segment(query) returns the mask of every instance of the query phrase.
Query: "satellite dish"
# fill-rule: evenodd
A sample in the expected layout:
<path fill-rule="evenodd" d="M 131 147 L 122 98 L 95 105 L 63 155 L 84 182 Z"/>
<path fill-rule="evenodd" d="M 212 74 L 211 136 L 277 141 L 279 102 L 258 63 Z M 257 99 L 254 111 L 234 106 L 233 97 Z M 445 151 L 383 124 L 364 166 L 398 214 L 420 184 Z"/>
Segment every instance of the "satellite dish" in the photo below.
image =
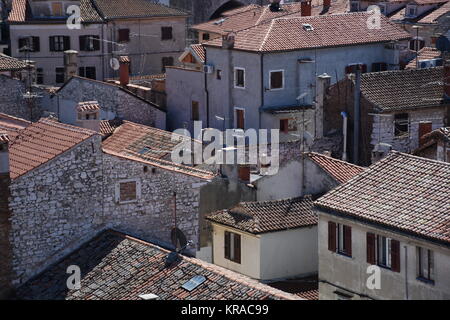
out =
<path fill-rule="evenodd" d="M 110 65 L 113 70 L 119 70 L 120 66 L 120 64 L 117 58 L 111 58 L 110 61 Z"/>
<path fill-rule="evenodd" d="M 171 237 L 172 243 L 176 249 L 179 249 L 184 247 L 187 245 L 187 241 L 186 237 L 183 232 L 179 229 L 177 228 L 173 228 L 171 232 Z"/>

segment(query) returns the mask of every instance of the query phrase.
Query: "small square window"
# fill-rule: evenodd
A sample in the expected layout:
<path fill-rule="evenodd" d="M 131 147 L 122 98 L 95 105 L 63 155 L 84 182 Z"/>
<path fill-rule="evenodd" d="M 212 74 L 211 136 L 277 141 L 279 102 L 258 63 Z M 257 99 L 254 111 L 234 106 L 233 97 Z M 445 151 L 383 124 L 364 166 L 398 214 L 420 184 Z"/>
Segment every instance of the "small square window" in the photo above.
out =
<path fill-rule="evenodd" d="M 161 40 L 168 40 L 173 39 L 172 27 L 162 27 L 161 30 Z"/>
<path fill-rule="evenodd" d="M 282 71 L 271 71 L 270 74 L 270 88 L 271 90 L 276 89 L 282 89 L 284 84 L 283 85 L 284 77 L 284 72 Z"/>
<path fill-rule="evenodd" d="M 219 80 L 223 79 L 222 78 L 222 70 L 219 70 L 219 68 L 216 72 L 216 78 Z"/>
<path fill-rule="evenodd" d="M 210 34 L 208 33 L 203 33 L 202 38 L 202 40 L 206 41 L 210 40 Z"/>
<path fill-rule="evenodd" d="M 128 29 L 119 29 L 118 32 L 119 37 L 118 41 L 121 42 L 129 42 L 130 40 L 130 30 Z"/>
<path fill-rule="evenodd" d="M 119 201 L 121 202 L 125 202 L 132 201 L 137 199 L 137 188 L 135 180 L 130 182 L 121 182 L 119 188 L 120 188 L 120 192 Z"/>

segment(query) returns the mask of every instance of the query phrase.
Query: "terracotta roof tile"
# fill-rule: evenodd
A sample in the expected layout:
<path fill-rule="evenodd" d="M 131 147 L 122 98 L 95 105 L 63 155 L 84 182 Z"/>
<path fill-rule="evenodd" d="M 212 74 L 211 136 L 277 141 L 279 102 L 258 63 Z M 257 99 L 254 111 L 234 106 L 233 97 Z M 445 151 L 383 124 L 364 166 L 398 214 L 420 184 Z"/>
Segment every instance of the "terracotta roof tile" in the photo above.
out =
<path fill-rule="evenodd" d="M 371 29 L 367 28 L 367 20 L 371 13 L 365 12 L 330 15 L 302 17 L 297 17 L 293 16 L 274 19 L 269 23 L 261 24 L 251 28 L 237 32 L 235 38 L 234 50 L 238 50 L 262 52 L 272 52 L 327 47 L 344 46 L 391 41 L 395 40 L 410 39 L 410 34 L 403 30 L 383 16 L 381 19 L 381 29 Z M 218 38 L 205 43 L 206 46 L 211 46 L 222 47 L 222 39 Z M 311 25 L 315 29 L 309 31 L 303 26 L 307 24 Z"/>
<path fill-rule="evenodd" d="M 91 0 L 98 9 L 102 17 L 106 19 L 124 18 L 135 17 L 135 18 L 172 16 L 187 16 L 187 13 L 181 10 L 177 9 L 161 4 L 146 0 Z"/>
<path fill-rule="evenodd" d="M 96 132 L 89 130 L 65 124 L 60 123 L 54 120 L 43 118 L 40 120 L 30 125 L 26 128 L 20 131 L 10 145 L 10 174 L 12 179 L 17 178 L 30 171 L 42 165 L 85 140 L 96 134 Z"/>
<path fill-rule="evenodd" d="M 363 221 L 374 223 L 425 238 L 450 244 L 450 163 L 436 161 L 396 152 L 392 152 L 390 155 L 376 163 L 348 182 L 339 186 L 314 202 L 318 208 L 331 213 L 335 212 L 341 215 L 347 215 Z"/>
<path fill-rule="evenodd" d="M 0 54 L 0 71 L 14 71 L 21 70 L 25 68 L 26 68 L 27 64 L 26 62 L 6 55 L 1 53 Z"/>
<path fill-rule="evenodd" d="M 264 233 L 317 225 L 317 216 L 313 209 L 313 202 L 310 196 L 305 197 L 280 200 L 257 202 L 243 202 L 230 209 L 218 211 L 209 215 L 207 219 L 211 221 L 229 226 L 244 231 L 255 234 Z"/>
<path fill-rule="evenodd" d="M 62 299 L 71 300 L 140 300 L 139 295 L 146 294 L 156 294 L 160 300 L 184 300 L 188 299 L 203 300 L 243 300 L 282 299 L 295 300 L 301 298 L 268 286 L 242 275 L 215 265 L 194 258 L 190 258 L 180 255 L 178 261 L 166 268 L 165 261 L 169 251 L 147 242 L 130 237 L 114 231 L 106 231 L 87 243 L 66 257 L 20 287 L 17 291 L 17 297 L 21 299 L 58 300 Z M 76 265 L 80 267 L 82 275 L 80 290 L 68 290 L 66 285 L 67 277 L 66 270 L 69 265 Z M 181 288 L 184 284 L 197 275 L 206 277 L 206 281 L 191 291 Z"/>
<path fill-rule="evenodd" d="M 27 0 L 13 0 L 11 6 L 11 10 L 8 17 L 8 21 L 11 22 L 22 22 L 26 20 L 26 16 Z"/>
<path fill-rule="evenodd" d="M 115 130 L 123 124 L 123 121 L 120 119 L 116 119 L 112 120 L 104 120 L 100 121 L 100 133 L 105 136 L 112 134 Z"/>
<path fill-rule="evenodd" d="M 450 13 L 450 1 L 448 1 L 436 9 L 430 12 L 421 18 L 418 22 L 421 23 L 426 23 L 433 24 L 437 23 L 437 20 L 443 16 L 446 15 L 448 16 Z"/>
<path fill-rule="evenodd" d="M 174 135 L 170 132 L 147 126 L 125 121 L 122 125 L 116 129 L 112 135 L 103 142 L 103 151 L 109 154 L 133 160 L 142 162 L 169 170 L 195 176 L 206 179 L 210 179 L 214 177 L 214 173 L 185 165 L 175 163 L 171 161 L 171 153 L 179 144 L 183 142 L 183 136 L 179 135 L 174 136 L 180 139 L 172 141 Z"/>
<path fill-rule="evenodd" d="M 419 49 L 418 55 L 419 65 L 421 61 L 426 60 L 438 58 L 441 56 L 441 52 L 438 50 L 434 48 L 429 47 L 425 47 L 420 50 Z M 405 69 L 415 69 L 416 67 L 416 58 L 414 58 L 406 65 Z"/>
<path fill-rule="evenodd" d="M 310 159 L 317 164 L 333 178 L 340 183 L 344 183 L 348 181 L 352 178 L 365 170 L 365 168 L 356 165 L 340 160 L 318 153 L 311 152 L 307 154 Z"/>
<path fill-rule="evenodd" d="M 92 111 L 96 111 L 101 109 L 99 103 L 96 101 L 86 101 L 82 102 L 79 102 L 77 106 L 77 111 L 79 112 Z"/>
<path fill-rule="evenodd" d="M 10 141 L 8 134 L 3 132 L 0 132 L 0 143 L 6 143 Z"/>
<path fill-rule="evenodd" d="M 367 73 L 362 75 L 361 86 L 361 90 L 364 97 L 374 104 L 380 111 L 391 111 L 440 106 L 444 104 L 443 67 L 433 67 L 435 68 L 415 69 L 401 70 Z"/>
<path fill-rule="evenodd" d="M 191 45 L 191 49 L 193 50 L 200 60 L 201 62 L 205 62 L 206 55 L 205 53 L 205 49 L 203 45 L 199 44 L 193 44 L 195 45 Z"/>
<path fill-rule="evenodd" d="M 431 24 L 436 23 L 436 20 L 440 17 L 449 12 L 450 9 L 448 0 L 423 0 L 423 4 L 428 4 L 425 2 L 429 1 L 429 4 L 438 4 L 438 6 L 430 9 L 424 13 L 417 17 L 409 17 L 405 16 L 406 12 L 406 8 L 405 6 L 390 16 L 391 21 L 392 20 L 409 23 L 410 22 L 428 23 Z M 415 1 L 419 4 L 421 3 Z"/>

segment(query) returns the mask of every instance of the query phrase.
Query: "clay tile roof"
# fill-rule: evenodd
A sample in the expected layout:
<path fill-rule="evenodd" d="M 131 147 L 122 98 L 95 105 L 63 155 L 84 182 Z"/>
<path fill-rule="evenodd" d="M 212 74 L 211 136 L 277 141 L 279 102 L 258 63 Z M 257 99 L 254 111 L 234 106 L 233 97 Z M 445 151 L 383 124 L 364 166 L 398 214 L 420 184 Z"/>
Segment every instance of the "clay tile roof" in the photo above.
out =
<path fill-rule="evenodd" d="M 8 21 L 11 22 L 22 22 L 26 20 L 26 16 L 27 0 L 12 0 L 11 9 L 11 10 L 8 17 Z"/>
<path fill-rule="evenodd" d="M 205 49 L 203 45 L 199 44 L 193 44 L 195 45 L 191 45 L 191 49 L 193 50 L 200 60 L 200 62 L 205 62 Z"/>
<path fill-rule="evenodd" d="M 29 126 L 31 122 L 24 119 L 19 118 L 15 117 L 2 113 L 0 113 L 0 132 L 2 132 L 6 133 L 12 138 L 16 136 L 20 130 L 24 129 Z"/>
<path fill-rule="evenodd" d="M 302 17 L 292 16 L 277 18 L 268 23 L 262 24 L 256 26 L 236 33 L 235 40 L 234 49 L 239 50 L 261 52 L 274 52 L 327 47 L 346 46 L 370 43 L 387 42 L 397 40 L 410 39 L 410 34 L 403 30 L 398 26 L 391 22 L 383 15 L 381 16 L 381 29 L 371 29 L 367 28 L 367 20 L 371 14 L 370 12 L 358 12 L 354 13 Z M 221 47 L 222 45 L 222 39 L 218 38 L 207 42 L 203 45 Z M 304 26 L 311 25 L 314 30 L 309 30 Z"/>
<path fill-rule="evenodd" d="M 438 139 L 446 141 L 450 141 L 450 127 L 443 127 L 432 131 L 427 134 L 426 134 L 421 138 L 427 139 L 431 138 Z"/>
<path fill-rule="evenodd" d="M 443 4 L 437 8 L 428 13 L 424 16 L 417 22 L 422 23 L 426 23 L 433 24 L 437 23 L 438 19 L 445 15 L 449 16 L 450 12 L 450 1 L 447 1 L 447 2 Z"/>
<path fill-rule="evenodd" d="M 24 61 L 8 56 L 4 54 L 0 53 L 0 71 L 14 71 L 21 70 L 27 67 L 27 63 Z"/>
<path fill-rule="evenodd" d="M 344 183 L 348 181 L 352 178 L 365 170 L 365 168 L 356 165 L 340 160 L 318 153 L 311 152 L 307 154 L 310 159 L 318 165 L 333 178 L 340 183 Z"/>
<path fill-rule="evenodd" d="M 140 18 L 153 17 L 176 16 L 185 16 L 188 14 L 181 10 L 177 9 L 161 4 L 146 0 L 91 0 L 98 9 L 102 17 L 106 19 L 125 18 Z"/>
<path fill-rule="evenodd" d="M 80 112 L 93 111 L 97 111 L 101 109 L 98 102 L 96 101 L 87 101 L 83 102 L 79 102 L 77 107 L 77 111 Z"/>
<path fill-rule="evenodd" d="M 10 174 L 12 179 L 17 178 L 30 171 L 42 165 L 87 139 L 96 134 L 94 131 L 60 123 L 54 120 L 43 118 L 37 122 L 33 123 L 24 129 L 20 131 L 10 145 Z"/>
<path fill-rule="evenodd" d="M 365 221 L 424 238 L 450 244 L 450 163 L 435 161 L 393 151 L 390 155 L 376 163 L 350 181 L 335 188 L 315 202 L 317 207 L 328 212 L 343 215 Z"/>
<path fill-rule="evenodd" d="M 410 17 L 406 16 L 406 8 L 404 7 L 394 13 L 390 17 L 391 21 L 392 20 L 407 22 L 415 22 L 432 24 L 437 23 L 437 19 L 441 17 L 445 14 L 449 12 L 450 8 L 449 4 L 450 4 L 448 0 L 421 0 L 417 1 L 413 1 L 419 4 L 436 4 L 439 6 L 431 8 L 419 16 L 417 17 Z"/>
<path fill-rule="evenodd" d="M 362 93 L 366 99 L 374 104 L 379 111 L 393 111 L 432 107 L 437 107 L 444 104 L 443 67 L 433 67 L 435 68 L 415 69 L 401 70 L 367 73 L 362 75 L 361 86 Z"/>
<path fill-rule="evenodd" d="M 128 159 L 142 162 L 169 170 L 178 172 L 194 176 L 205 179 L 210 179 L 215 176 L 211 172 L 180 164 L 177 164 L 171 161 L 171 153 L 179 144 L 183 142 L 183 136 L 174 134 L 170 132 L 147 126 L 134 123 L 125 120 L 122 125 L 114 130 L 113 134 L 103 142 L 103 151 L 109 154 Z M 171 140 L 174 135 L 179 140 Z"/>
<path fill-rule="evenodd" d="M 6 143 L 10 141 L 9 137 L 7 133 L 0 132 L 0 143 Z"/>
<path fill-rule="evenodd" d="M 148 294 L 157 295 L 159 300 L 262 300 L 266 299 L 283 300 L 302 300 L 299 297 L 273 288 L 240 274 L 201 260 L 180 255 L 178 260 L 167 268 L 165 264 L 169 251 L 157 246 L 114 231 L 105 231 L 35 277 L 17 289 L 17 298 L 27 300 L 132 300 L 141 300 L 139 295 Z M 66 271 L 69 265 L 78 265 L 82 271 L 81 290 L 68 290 L 66 285 L 67 277 Z M 204 282 L 189 292 L 181 287 L 195 276 L 202 276 L 206 278 Z"/>
<path fill-rule="evenodd" d="M 226 11 L 222 13 L 222 16 L 228 16 L 233 15 L 247 11 L 259 8 L 262 6 L 255 4 L 249 4 L 251 5 L 242 6 L 235 9 L 233 9 Z"/>
<path fill-rule="evenodd" d="M 105 136 L 112 134 L 115 130 L 123 124 L 123 121 L 120 119 L 115 119 L 111 120 L 104 120 L 100 121 L 100 133 Z"/>
<path fill-rule="evenodd" d="M 290 4 L 286 4 L 282 6 L 283 10 L 276 12 L 271 12 L 268 6 L 257 6 L 253 8 L 249 8 L 248 10 L 238 10 L 234 13 L 230 13 L 223 17 L 213 20 L 192 26 L 192 29 L 215 33 L 222 33 L 225 31 L 237 31 L 246 29 L 269 21 L 275 18 L 285 16 L 300 11 L 300 3 L 294 3 Z"/>
<path fill-rule="evenodd" d="M 118 59 L 120 63 L 130 63 L 130 58 L 127 56 L 119 56 L 119 59 Z"/>
<path fill-rule="evenodd" d="M 317 224 L 317 216 L 313 209 L 313 202 L 310 196 L 306 196 L 302 198 L 295 198 L 279 200 L 258 202 L 243 202 L 230 209 L 217 211 L 211 214 L 207 217 L 208 220 L 254 234 L 272 232 L 303 227 L 312 226 Z"/>
<path fill-rule="evenodd" d="M 441 56 L 441 52 L 438 50 L 434 48 L 430 47 L 425 47 L 418 51 L 418 57 L 419 63 L 424 60 L 426 60 L 438 58 Z M 405 69 L 415 69 L 416 67 L 416 58 L 414 58 L 406 65 Z"/>

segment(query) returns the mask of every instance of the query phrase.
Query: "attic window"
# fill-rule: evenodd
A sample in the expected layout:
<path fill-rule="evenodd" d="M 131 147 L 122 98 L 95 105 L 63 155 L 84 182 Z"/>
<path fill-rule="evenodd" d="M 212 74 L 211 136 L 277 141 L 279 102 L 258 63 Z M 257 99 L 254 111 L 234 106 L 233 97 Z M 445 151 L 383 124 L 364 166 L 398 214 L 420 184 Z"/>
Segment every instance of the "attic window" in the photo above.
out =
<path fill-rule="evenodd" d="M 145 147 L 141 149 L 138 153 L 142 155 L 147 153 L 151 151 L 152 150 L 148 147 Z"/>
<path fill-rule="evenodd" d="M 206 281 L 206 277 L 198 275 L 197 275 L 184 284 L 183 283 L 182 288 L 190 292 L 197 288 L 200 285 Z"/>
<path fill-rule="evenodd" d="M 313 31 L 314 29 L 312 25 L 310 24 L 302 24 L 304 30 L 307 31 Z"/>

